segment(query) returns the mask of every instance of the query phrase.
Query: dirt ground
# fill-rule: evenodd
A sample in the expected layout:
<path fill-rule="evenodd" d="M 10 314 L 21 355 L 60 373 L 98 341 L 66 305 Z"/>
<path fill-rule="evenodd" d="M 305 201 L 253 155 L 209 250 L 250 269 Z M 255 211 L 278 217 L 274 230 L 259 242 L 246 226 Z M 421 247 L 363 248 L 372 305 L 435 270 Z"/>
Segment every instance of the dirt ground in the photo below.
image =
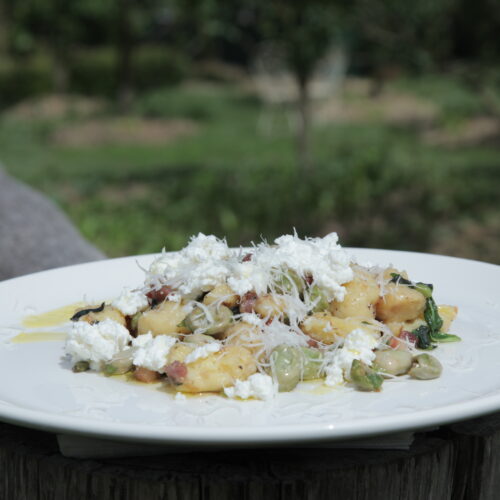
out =
<path fill-rule="evenodd" d="M 104 100 L 80 96 L 60 95 L 48 95 L 43 97 L 35 98 L 24 101 L 10 108 L 6 113 L 8 117 L 16 119 L 35 119 L 42 120 L 46 119 L 50 120 L 71 117 L 87 117 L 103 111 L 107 105 Z"/>
<path fill-rule="evenodd" d="M 317 123 L 364 122 L 382 121 L 390 124 L 429 125 L 439 117 L 439 108 L 431 101 L 408 94 L 391 90 L 386 90 L 375 96 L 370 95 L 371 83 L 369 79 L 347 78 L 336 96 L 316 105 L 316 119 Z"/>
<path fill-rule="evenodd" d="M 467 120 L 452 128 L 437 128 L 429 130 L 423 133 L 422 138 L 425 143 L 436 146 L 450 147 L 450 148 L 467 146 L 471 146 L 497 142 L 500 145 L 500 121 L 497 117 L 479 116 Z"/>
<path fill-rule="evenodd" d="M 127 144 L 131 143 L 148 144 L 163 144 L 174 141 L 179 138 L 195 134 L 199 129 L 199 125 L 192 120 L 180 119 L 161 120 L 136 117 L 105 117 L 98 119 L 91 119 L 81 122 L 62 126 L 55 131 L 52 136 L 53 143 L 61 146 L 80 147 L 113 144 Z"/>

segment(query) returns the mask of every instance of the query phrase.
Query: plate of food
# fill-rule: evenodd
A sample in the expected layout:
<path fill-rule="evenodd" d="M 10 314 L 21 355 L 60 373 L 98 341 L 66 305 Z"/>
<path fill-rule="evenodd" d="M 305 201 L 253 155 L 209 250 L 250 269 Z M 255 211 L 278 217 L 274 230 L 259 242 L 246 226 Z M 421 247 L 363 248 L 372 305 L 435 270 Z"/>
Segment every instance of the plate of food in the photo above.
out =
<path fill-rule="evenodd" d="M 182 251 L 100 261 L 36 273 L 0 283 L 0 362 L 5 383 L 0 386 L 0 420 L 55 432 L 152 443 L 237 445 L 347 439 L 424 428 L 500 410 L 500 304 L 500 267 L 490 264 L 457 258 L 400 251 L 342 248 L 334 232 L 322 238 L 303 238 L 294 233 L 244 248 L 229 248 L 224 240 L 201 234 L 193 237 Z"/>

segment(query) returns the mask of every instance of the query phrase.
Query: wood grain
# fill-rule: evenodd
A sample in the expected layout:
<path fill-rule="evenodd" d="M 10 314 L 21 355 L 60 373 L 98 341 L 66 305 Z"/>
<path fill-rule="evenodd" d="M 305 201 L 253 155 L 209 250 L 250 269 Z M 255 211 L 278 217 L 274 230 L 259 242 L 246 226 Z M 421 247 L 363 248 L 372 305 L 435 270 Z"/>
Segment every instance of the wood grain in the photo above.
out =
<path fill-rule="evenodd" d="M 449 426 L 431 434 L 418 435 L 410 451 L 383 451 L 304 449 L 263 449 L 171 454 L 156 457 L 95 460 L 68 459 L 60 455 L 54 435 L 0 423 L 0 499 L 5 500 L 60 500 L 73 499 L 124 500 L 140 499 L 151 500 L 169 499 L 176 500 L 252 500 L 283 499 L 402 500 L 496 500 L 500 489 L 500 414 Z"/>

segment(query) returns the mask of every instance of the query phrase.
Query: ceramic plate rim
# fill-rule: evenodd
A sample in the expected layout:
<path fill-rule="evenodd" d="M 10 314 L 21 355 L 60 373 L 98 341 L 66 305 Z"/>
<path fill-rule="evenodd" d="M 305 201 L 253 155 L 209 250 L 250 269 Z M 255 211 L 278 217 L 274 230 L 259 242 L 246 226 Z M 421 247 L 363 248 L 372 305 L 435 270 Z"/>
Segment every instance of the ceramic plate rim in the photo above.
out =
<path fill-rule="evenodd" d="M 112 422 L 58 415 L 53 413 L 21 407 L 11 403 L 3 403 L 0 392 L 0 420 L 9 423 L 52 432 L 83 435 L 108 439 L 163 444 L 171 443 L 180 444 L 223 445 L 253 444 L 257 445 L 288 442 L 303 442 L 343 440 L 403 431 L 414 430 L 434 425 L 441 425 L 483 415 L 500 410 L 500 394 L 486 395 L 463 402 L 425 410 L 418 411 L 417 422 L 414 414 L 408 413 L 385 417 L 375 422 L 373 417 L 356 420 L 353 426 L 343 422 L 339 423 L 266 425 L 249 428 L 239 427 L 231 427 L 214 432 L 207 433 L 203 426 L 197 429 L 190 426 L 150 426 L 120 422 Z M 138 255 L 90 262 L 41 271 L 0 282 L 0 287 L 13 286 L 22 280 L 29 280 L 36 276 L 42 279 L 55 273 L 63 273 L 69 270 L 80 270 L 114 261 L 148 260 L 159 254 Z M 378 249 L 345 248 L 360 260 L 370 254 L 385 253 L 389 255 L 404 254 L 421 258 L 436 258 L 444 260 L 483 266 L 489 266 L 497 271 L 500 266 L 482 261 L 440 255 L 406 251 Z"/>

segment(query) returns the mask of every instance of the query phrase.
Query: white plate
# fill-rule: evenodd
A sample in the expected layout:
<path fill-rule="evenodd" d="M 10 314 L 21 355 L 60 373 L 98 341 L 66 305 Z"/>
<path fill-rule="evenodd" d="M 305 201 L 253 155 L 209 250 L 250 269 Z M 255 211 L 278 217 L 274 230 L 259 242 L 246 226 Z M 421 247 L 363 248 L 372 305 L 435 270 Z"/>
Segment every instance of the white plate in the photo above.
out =
<path fill-rule="evenodd" d="M 117 296 L 123 286 L 135 286 L 143 282 L 143 273 L 137 265 L 148 266 L 154 256 L 131 257 L 68 267 L 18 278 L 0 283 L 0 363 L 1 371 L 0 398 L 0 419 L 21 425 L 59 432 L 155 443 L 237 444 L 346 439 L 413 429 L 464 419 L 500 409 L 500 267 L 475 261 L 406 252 L 355 249 L 351 251 L 362 263 L 367 261 L 383 265 L 391 264 L 407 270 L 413 279 L 434 284 L 436 302 L 459 306 L 459 315 L 452 328 L 464 341 L 454 344 L 443 344 L 434 352 L 444 364 L 443 377 L 430 381 L 419 381 L 406 378 L 385 382 L 382 393 L 363 393 L 349 389 L 319 390 L 310 384 L 302 384 L 297 392 L 279 394 L 273 402 L 252 401 L 238 402 L 217 396 L 193 397 L 181 402 L 159 388 L 133 384 L 91 373 L 74 374 L 63 357 L 63 343 L 59 341 L 18 344 L 8 342 L 18 331 L 22 318 L 28 314 L 44 312 L 85 298 L 94 302 Z"/>

